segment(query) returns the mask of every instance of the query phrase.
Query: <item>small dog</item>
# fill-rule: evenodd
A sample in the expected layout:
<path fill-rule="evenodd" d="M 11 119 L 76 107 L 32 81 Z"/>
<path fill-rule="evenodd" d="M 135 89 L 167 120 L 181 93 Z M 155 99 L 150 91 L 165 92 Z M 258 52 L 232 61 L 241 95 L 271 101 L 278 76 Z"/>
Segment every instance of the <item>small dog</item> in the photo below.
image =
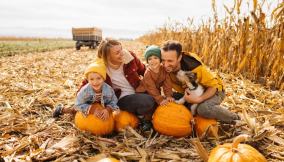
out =
<path fill-rule="evenodd" d="M 176 74 L 178 80 L 187 87 L 186 90 L 186 94 L 188 90 L 190 93 L 191 94 L 195 94 L 197 96 L 201 96 L 204 92 L 204 87 L 201 85 L 197 83 L 197 77 L 196 73 L 194 73 L 190 71 L 186 71 L 180 70 L 179 72 L 178 70 L 177 76 Z M 192 104 L 190 108 L 191 110 L 192 115 L 195 115 L 198 104 Z M 178 104 L 184 104 L 186 102 L 184 96 L 182 98 L 176 101 L 174 101 Z"/>

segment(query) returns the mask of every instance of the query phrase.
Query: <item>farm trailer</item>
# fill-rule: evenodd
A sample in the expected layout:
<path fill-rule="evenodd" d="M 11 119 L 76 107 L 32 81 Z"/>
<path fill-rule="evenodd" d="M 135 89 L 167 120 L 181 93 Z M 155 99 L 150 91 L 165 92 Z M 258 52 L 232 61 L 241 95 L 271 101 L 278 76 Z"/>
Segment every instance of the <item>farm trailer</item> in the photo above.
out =
<path fill-rule="evenodd" d="M 89 48 L 93 48 L 93 49 L 101 42 L 102 38 L 102 30 L 98 28 L 94 27 L 90 28 L 72 28 L 72 30 L 73 40 L 77 42 L 76 43 L 75 46 L 77 50 L 80 50 L 82 46 L 89 46 Z"/>

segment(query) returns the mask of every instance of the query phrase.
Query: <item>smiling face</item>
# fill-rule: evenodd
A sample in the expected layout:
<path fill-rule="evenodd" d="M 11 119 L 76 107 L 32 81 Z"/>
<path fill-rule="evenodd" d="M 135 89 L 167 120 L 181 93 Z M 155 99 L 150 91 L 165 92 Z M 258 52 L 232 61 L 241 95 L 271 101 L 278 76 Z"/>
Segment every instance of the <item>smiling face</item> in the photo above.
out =
<path fill-rule="evenodd" d="M 101 92 L 103 83 L 104 83 L 104 79 L 103 78 L 100 74 L 92 72 L 90 74 L 89 72 L 87 79 L 89 83 L 95 91 L 96 92 Z"/>
<path fill-rule="evenodd" d="M 147 61 L 150 69 L 155 70 L 159 69 L 161 63 L 160 58 L 154 55 L 151 56 L 147 58 L 149 59 Z"/>
<path fill-rule="evenodd" d="M 108 61 L 109 61 L 114 64 L 117 65 L 121 65 L 119 64 L 123 63 L 123 57 L 122 46 L 120 45 L 115 45 L 111 47 L 109 52 L 110 52 L 108 56 Z"/>
<path fill-rule="evenodd" d="M 177 52 L 175 50 L 171 50 L 167 51 L 162 50 L 162 60 L 163 66 L 164 66 L 166 71 L 169 72 L 175 72 L 179 70 L 180 68 L 181 54 L 178 58 Z"/>

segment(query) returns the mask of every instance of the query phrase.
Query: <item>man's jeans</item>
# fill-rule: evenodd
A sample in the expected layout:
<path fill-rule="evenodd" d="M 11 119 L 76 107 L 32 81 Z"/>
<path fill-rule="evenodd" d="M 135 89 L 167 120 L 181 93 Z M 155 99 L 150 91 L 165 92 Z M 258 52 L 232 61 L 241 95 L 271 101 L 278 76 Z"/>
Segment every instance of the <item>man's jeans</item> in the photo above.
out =
<path fill-rule="evenodd" d="M 210 98 L 199 104 L 198 105 L 197 110 L 197 114 L 203 117 L 207 118 L 211 118 L 219 120 L 226 123 L 230 123 L 234 120 L 235 120 L 239 119 L 238 115 L 220 106 L 221 102 L 223 101 L 225 97 L 225 93 L 223 91 L 221 92 L 217 91 L 215 95 Z M 183 95 L 183 94 L 174 92 L 173 97 L 177 100 L 184 96 Z M 192 105 L 186 102 L 184 105 L 190 110 L 190 107 Z"/>

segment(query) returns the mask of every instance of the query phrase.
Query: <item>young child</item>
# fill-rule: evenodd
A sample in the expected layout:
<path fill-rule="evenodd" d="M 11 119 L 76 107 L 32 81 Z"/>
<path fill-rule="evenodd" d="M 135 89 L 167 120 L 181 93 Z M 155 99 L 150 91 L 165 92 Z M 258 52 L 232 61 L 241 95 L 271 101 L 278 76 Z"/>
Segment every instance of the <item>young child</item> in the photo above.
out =
<path fill-rule="evenodd" d="M 111 86 L 110 86 L 104 82 L 106 79 L 106 68 L 102 60 L 97 60 L 96 62 L 89 65 L 86 69 L 84 74 L 88 82 L 85 86 L 83 86 L 77 94 L 77 96 L 74 107 L 70 109 L 71 108 L 63 108 L 63 106 L 58 106 L 54 112 L 52 117 L 58 117 L 62 114 L 67 113 L 76 113 L 76 111 L 80 111 L 86 116 L 89 114 L 93 114 L 99 118 L 103 120 L 105 120 L 109 118 L 110 112 L 115 111 L 119 111 L 119 107 L 117 106 L 117 102 L 118 100 Z M 93 103 L 100 103 L 106 109 L 94 109 L 94 110 L 91 108 Z"/>
<path fill-rule="evenodd" d="M 172 96 L 173 92 L 172 91 L 171 81 L 170 80 L 169 75 L 165 70 L 161 63 L 161 51 L 159 47 L 154 45 L 148 46 L 144 53 L 144 56 L 148 64 L 147 70 L 145 72 L 143 79 L 142 79 L 140 84 L 136 89 L 137 92 L 146 92 L 154 98 L 156 102 L 160 105 L 165 105 L 169 102 L 173 102 L 175 100 Z M 161 93 L 161 86 L 162 88 L 165 96 L 164 97 Z"/>

